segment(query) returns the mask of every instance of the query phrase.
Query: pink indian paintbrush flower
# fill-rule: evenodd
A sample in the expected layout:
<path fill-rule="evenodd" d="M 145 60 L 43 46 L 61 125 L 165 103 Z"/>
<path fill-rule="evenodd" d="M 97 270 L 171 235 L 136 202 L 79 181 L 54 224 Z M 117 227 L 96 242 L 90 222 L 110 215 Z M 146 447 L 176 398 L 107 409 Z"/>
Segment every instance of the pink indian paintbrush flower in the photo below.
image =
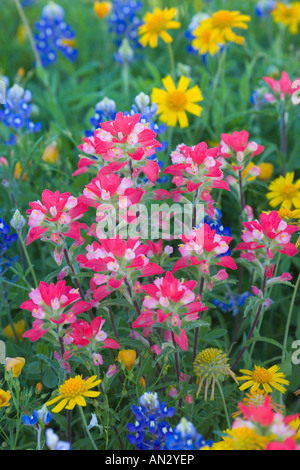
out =
<path fill-rule="evenodd" d="M 101 316 L 98 316 L 89 323 L 87 321 L 80 319 L 74 323 L 70 325 L 67 331 L 67 344 L 71 344 L 75 345 L 79 347 L 84 347 L 90 345 L 94 351 L 99 348 L 108 348 L 117 349 L 121 346 L 113 339 L 107 337 L 107 333 L 103 329 L 105 321 Z"/>
<path fill-rule="evenodd" d="M 119 234 L 115 238 L 107 239 L 102 239 L 94 242 L 86 247 L 86 255 L 78 255 L 77 260 L 80 265 L 85 268 L 91 269 L 96 273 L 92 279 L 90 285 L 91 289 L 94 293 L 94 300 L 98 301 L 102 298 L 110 293 L 113 289 L 120 288 L 125 279 L 129 274 L 134 277 L 157 275 L 163 273 L 163 269 L 155 263 L 152 263 L 146 255 L 150 251 L 150 247 L 142 243 L 139 237 L 131 237 L 124 241 Z"/>
<path fill-rule="evenodd" d="M 252 158 L 260 154 L 264 151 L 264 146 L 260 145 L 253 141 L 249 141 L 249 133 L 244 130 L 240 131 L 236 131 L 231 134 L 227 134 L 225 133 L 221 134 L 221 141 L 219 147 L 220 156 L 225 158 L 229 160 L 232 165 L 232 168 L 236 171 L 243 169 L 245 165 L 249 163 Z"/>
<path fill-rule="evenodd" d="M 183 243 L 179 245 L 179 250 L 182 256 L 183 257 L 175 262 L 172 272 L 191 266 L 199 266 L 199 267 L 203 274 L 210 278 L 210 267 L 214 265 L 235 270 L 237 266 L 235 262 L 231 256 L 225 255 L 229 250 L 229 245 L 232 240 L 232 237 L 221 235 L 216 233 L 216 230 L 210 228 L 208 224 L 204 223 L 201 227 L 192 230 L 190 234 L 186 234 L 179 236 Z M 225 270 L 220 270 L 216 280 L 221 280 L 226 278 Z"/>
<path fill-rule="evenodd" d="M 115 173 L 108 175 L 100 171 L 97 176 L 92 179 L 90 183 L 86 185 L 83 191 L 83 195 L 78 198 L 79 203 L 95 207 L 98 209 L 107 210 L 111 209 L 111 207 L 121 208 L 125 209 L 134 204 L 139 203 L 144 192 L 141 188 L 134 188 L 134 182 L 129 178 L 122 178 Z"/>
<path fill-rule="evenodd" d="M 220 168 L 222 164 L 219 160 L 219 152 L 218 148 L 209 148 L 205 142 L 201 142 L 195 146 L 189 147 L 183 144 L 178 145 L 171 155 L 172 165 L 168 166 L 162 173 L 173 175 L 172 181 L 178 188 L 177 192 L 168 192 L 164 190 L 156 190 L 155 195 L 156 199 L 160 198 L 163 199 L 169 197 L 179 200 L 179 195 L 188 192 L 197 192 L 199 195 L 199 201 L 208 205 L 211 214 L 213 201 L 211 194 L 211 190 L 215 188 L 230 189 L 227 183 L 223 178 L 223 173 Z"/>
<path fill-rule="evenodd" d="M 268 394 L 264 399 L 264 403 L 257 405 L 252 404 L 246 405 L 240 402 L 239 407 L 243 415 L 243 418 L 238 417 L 233 423 L 232 427 L 235 428 L 242 427 L 256 428 L 263 432 L 265 431 L 268 435 L 273 435 L 275 440 L 276 438 L 282 441 L 293 438 L 296 434 L 296 430 L 289 424 L 297 418 L 298 418 L 299 414 L 288 416 L 284 416 L 284 414 L 278 411 L 275 411 L 271 401 L 271 398 Z"/>
<path fill-rule="evenodd" d="M 29 294 L 29 299 L 21 304 L 20 308 L 30 311 L 35 319 L 32 330 L 25 332 L 23 336 L 29 338 L 34 341 L 44 334 L 50 328 L 55 328 L 61 324 L 69 324 L 75 322 L 77 315 L 90 309 L 90 303 L 82 300 L 77 290 L 67 286 L 65 281 L 60 281 L 55 284 L 53 283 L 49 284 L 41 281 L 38 287 L 32 290 Z"/>
<path fill-rule="evenodd" d="M 143 307 L 141 315 L 133 322 L 133 328 L 143 327 L 145 336 L 147 336 L 154 326 L 159 327 L 173 332 L 175 341 L 183 350 L 187 350 L 188 345 L 186 333 L 184 329 L 189 322 L 198 320 L 200 311 L 207 310 L 207 307 L 201 303 L 201 297 L 196 295 L 193 291 L 197 287 L 197 282 L 192 280 L 183 282 L 175 278 L 172 273 L 168 271 L 164 277 L 158 278 L 151 284 L 140 286 L 140 292 L 145 294 L 142 307 Z"/>
<path fill-rule="evenodd" d="M 161 145 L 156 139 L 156 133 L 148 128 L 148 123 L 140 123 L 140 114 L 135 114 L 128 116 L 124 116 L 120 111 L 114 120 L 100 123 L 100 128 L 96 129 L 92 137 L 82 138 L 83 142 L 79 147 L 79 149 L 92 157 L 81 157 L 79 161 L 78 170 L 73 174 L 78 174 L 88 170 L 88 167 L 95 165 L 101 167 L 105 162 L 122 164 L 122 169 L 126 176 L 137 178 L 141 170 L 151 182 L 155 182 L 159 176 L 159 166 L 157 162 L 148 158 L 154 155 L 156 151 Z"/>
<path fill-rule="evenodd" d="M 60 236 L 70 237 L 80 242 L 80 229 L 87 229 L 86 224 L 79 223 L 78 221 L 88 209 L 86 205 L 79 203 L 78 199 L 72 196 L 69 192 L 61 193 L 58 190 L 53 193 L 49 190 L 44 190 L 42 194 L 42 201 L 29 202 L 31 209 L 27 210 L 29 217 L 28 223 L 30 227 L 27 240 L 27 244 L 31 243 L 35 240 L 48 235 L 54 243 L 59 243 Z"/>
<path fill-rule="evenodd" d="M 269 442 L 266 446 L 265 450 L 274 451 L 279 450 L 283 451 L 300 450 L 300 445 L 298 445 L 296 440 L 290 437 L 291 438 L 287 438 L 283 441 L 275 441 Z"/>
<path fill-rule="evenodd" d="M 288 95 L 288 98 L 300 89 L 300 86 L 293 87 L 293 83 L 286 71 L 282 71 L 281 76 L 279 80 L 277 80 L 271 77 L 263 77 L 263 79 L 270 87 L 273 92 L 266 95 L 265 97 L 267 101 L 272 102 L 276 102 L 278 98 L 282 102 Z M 299 78 L 296 80 L 300 80 Z"/>
<path fill-rule="evenodd" d="M 243 223 L 244 228 L 242 235 L 242 241 L 234 250 L 241 250 L 253 255 L 261 253 L 265 255 L 269 259 L 273 259 L 274 252 L 278 252 L 283 253 L 291 257 L 295 255 L 298 251 L 295 245 L 291 241 L 291 235 L 298 230 L 297 226 L 288 224 L 283 220 L 282 220 L 277 211 L 272 211 L 269 213 L 262 213 L 257 221 L 257 219 L 252 221 Z M 256 259 L 250 256 L 246 258 L 250 261 Z"/>

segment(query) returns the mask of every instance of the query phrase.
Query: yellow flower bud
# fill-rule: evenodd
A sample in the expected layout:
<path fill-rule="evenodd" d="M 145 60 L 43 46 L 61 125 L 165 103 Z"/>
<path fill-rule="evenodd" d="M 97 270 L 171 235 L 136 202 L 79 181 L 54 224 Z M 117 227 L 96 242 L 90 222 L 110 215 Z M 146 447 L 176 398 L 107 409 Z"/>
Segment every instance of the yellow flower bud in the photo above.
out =
<path fill-rule="evenodd" d="M 143 376 L 141 376 L 140 383 L 142 386 L 143 387 L 145 388 L 146 386 L 146 382 Z"/>
<path fill-rule="evenodd" d="M 20 374 L 25 364 L 25 359 L 21 357 L 11 358 L 7 357 L 6 360 L 6 370 L 8 373 L 11 369 L 14 377 L 19 377 Z"/>
<path fill-rule="evenodd" d="M 24 44 L 26 41 L 26 29 L 24 25 L 22 24 L 18 26 L 16 36 L 17 41 L 21 44 Z"/>
<path fill-rule="evenodd" d="M 259 167 L 261 170 L 261 172 L 258 178 L 264 181 L 269 180 L 272 175 L 274 167 L 272 163 L 271 163 L 264 162 L 260 164 Z"/>
<path fill-rule="evenodd" d="M 101 2 L 96 1 L 94 5 L 94 11 L 99 18 L 106 18 L 110 12 L 112 7 L 112 3 L 107 1 Z"/>
<path fill-rule="evenodd" d="M 13 324 L 14 330 L 10 324 L 7 325 L 3 330 L 4 335 L 8 338 L 14 338 L 16 333 L 19 340 L 23 339 L 22 338 L 22 336 L 25 330 L 25 321 L 22 319 Z"/>
<path fill-rule="evenodd" d="M 119 362 L 124 364 L 127 370 L 131 370 L 134 365 L 135 360 L 136 358 L 136 354 L 135 350 L 129 350 L 121 350 L 118 355 L 117 359 Z"/>
<path fill-rule="evenodd" d="M 23 78 L 25 75 L 26 71 L 25 71 L 24 67 L 20 67 L 17 72 L 18 79 L 19 78 Z"/>
<path fill-rule="evenodd" d="M 22 167 L 20 162 L 17 162 L 15 166 L 14 177 L 18 180 L 20 179 L 22 172 Z M 26 172 L 23 174 L 22 181 L 26 181 L 28 178 L 28 176 Z"/>
<path fill-rule="evenodd" d="M 59 154 L 58 147 L 56 142 L 52 142 L 54 143 L 49 144 L 44 151 L 42 158 L 43 161 L 49 163 L 54 163 L 58 160 L 59 156 Z"/>
<path fill-rule="evenodd" d="M 0 389 L 0 407 L 6 407 L 10 406 L 9 401 L 11 397 L 11 395 L 10 391 L 5 391 L 2 389 Z"/>

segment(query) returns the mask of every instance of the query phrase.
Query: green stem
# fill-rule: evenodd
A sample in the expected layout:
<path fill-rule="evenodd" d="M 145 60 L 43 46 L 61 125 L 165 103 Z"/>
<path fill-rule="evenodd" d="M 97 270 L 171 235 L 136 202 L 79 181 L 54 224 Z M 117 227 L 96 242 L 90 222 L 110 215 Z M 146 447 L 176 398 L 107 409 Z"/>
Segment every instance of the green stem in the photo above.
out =
<path fill-rule="evenodd" d="M 299 273 L 297 280 L 290 305 L 288 316 L 286 324 L 284 339 L 283 346 L 282 359 L 282 363 L 283 363 L 285 358 L 287 346 L 288 336 L 290 324 L 296 298 L 296 297 L 300 282 L 300 275 Z"/>
<path fill-rule="evenodd" d="M 10 390 L 12 399 L 16 412 L 16 427 L 14 439 L 14 444 L 12 445 L 13 449 L 11 450 L 16 450 L 20 429 L 21 422 L 20 411 L 20 396 L 19 383 L 18 378 L 13 378 L 10 371 L 6 375 L 6 380 L 8 384 L 8 389 Z"/>
<path fill-rule="evenodd" d="M 129 78 L 129 66 L 127 61 L 125 59 L 124 62 L 122 66 L 123 84 L 124 95 L 125 99 L 126 106 L 130 105 L 129 104 L 129 88 L 130 90 L 129 83 L 130 83 Z"/>
<path fill-rule="evenodd" d="M 210 96 L 210 100 L 207 107 L 206 111 L 209 119 L 209 116 L 211 108 L 211 107 L 214 101 L 215 95 L 223 70 L 225 70 L 225 66 L 224 66 L 226 58 L 226 47 L 224 47 L 224 48 L 221 54 L 220 54 L 217 71 L 213 82 L 211 95 Z"/>
<path fill-rule="evenodd" d="M 258 308 L 257 312 L 250 330 L 246 339 L 246 342 L 240 351 L 232 366 L 233 370 L 242 357 L 245 352 L 247 348 L 247 343 L 251 338 L 255 329 L 256 326 L 260 318 L 263 308 L 263 303 L 261 303 Z M 262 291 L 264 297 L 265 295 L 267 277 L 266 274 L 266 269 L 265 267 L 264 279 L 263 277 L 262 286 Z"/>
<path fill-rule="evenodd" d="M 82 408 L 83 407 L 79 406 L 80 413 L 83 424 L 86 432 L 89 438 L 94 449 L 94 450 L 98 450 L 98 449 L 90 432 L 88 428 L 87 422 Z"/>
<path fill-rule="evenodd" d="M 171 74 L 174 81 L 176 76 L 175 65 L 174 54 L 173 49 L 171 43 L 168 43 L 168 49 L 170 61 L 171 70 Z"/>
<path fill-rule="evenodd" d="M 14 0 L 14 2 L 21 18 L 23 23 L 26 30 L 27 36 L 31 45 L 31 47 L 33 51 L 37 65 L 42 68 L 42 63 L 40 57 L 40 56 L 36 47 L 33 35 L 29 24 L 21 4 L 19 0 Z"/>
<path fill-rule="evenodd" d="M 216 383 L 219 390 L 220 396 L 221 394 L 221 399 L 223 404 L 226 420 L 228 429 L 232 428 L 231 427 L 231 423 L 230 421 L 228 412 L 224 395 L 221 385 L 218 379 L 216 379 Z"/>
<path fill-rule="evenodd" d="M 19 239 L 22 246 L 23 251 L 25 255 L 30 271 L 32 275 L 35 287 L 38 287 L 38 284 L 36 275 L 30 258 L 25 244 L 21 234 L 19 234 Z"/>

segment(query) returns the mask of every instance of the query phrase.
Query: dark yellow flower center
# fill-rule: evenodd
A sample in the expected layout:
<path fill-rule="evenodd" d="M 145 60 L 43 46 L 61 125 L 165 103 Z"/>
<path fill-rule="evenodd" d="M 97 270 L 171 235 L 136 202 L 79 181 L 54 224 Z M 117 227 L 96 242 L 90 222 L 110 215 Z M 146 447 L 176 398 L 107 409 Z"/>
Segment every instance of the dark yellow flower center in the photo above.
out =
<path fill-rule="evenodd" d="M 183 111 L 186 109 L 187 99 L 184 92 L 177 90 L 174 91 L 169 93 L 169 95 L 167 101 L 167 105 L 170 110 L 175 111 Z"/>
<path fill-rule="evenodd" d="M 166 30 L 167 25 L 167 21 L 168 21 L 163 13 L 157 13 L 159 14 L 155 14 L 152 18 L 147 21 L 147 29 L 150 34 L 155 34 L 159 35 L 162 32 Z"/>
<path fill-rule="evenodd" d="M 252 377 L 253 380 L 258 383 L 270 383 L 270 382 L 272 379 L 272 374 L 266 369 L 262 367 L 260 368 L 258 368 L 253 372 Z"/>
<path fill-rule="evenodd" d="M 298 190 L 296 186 L 292 184 L 286 184 L 286 185 L 282 187 L 281 192 L 283 198 L 286 199 L 292 199 L 297 196 L 297 194 Z"/>
<path fill-rule="evenodd" d="M 85 391 L 86 393 L 87 389 L 86 381 L 81 378 L 80 376 L 76 376 L 75 378 L 71 378 L 64 382 L 59 389 L 60 393 L 63 398 L 74 398 L 78 396 L 81 396 Z"/>

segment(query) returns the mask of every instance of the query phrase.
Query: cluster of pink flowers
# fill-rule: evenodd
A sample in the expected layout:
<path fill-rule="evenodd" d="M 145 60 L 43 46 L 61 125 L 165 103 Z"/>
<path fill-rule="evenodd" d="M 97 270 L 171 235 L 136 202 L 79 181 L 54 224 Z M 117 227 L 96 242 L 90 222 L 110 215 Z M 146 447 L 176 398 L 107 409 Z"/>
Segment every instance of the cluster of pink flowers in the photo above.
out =
<path fill-rule="evenodd" d="M 241 403 L 238 405 L 243 415 L 244 416 L 236 418 L 231 428 L 247 427 L 256 431 L 259 435 L 268 436 L 272 436 L 273 440 L 266 445 L 266 450 L 300 450 L 300 448 L 293 437 L 296 435 L 296 429 L 290 424 L 299 417 L 299 414 L 289 416 L 285 416 L 281 413 L 273 409 L 270 396 L 266 396 L 263 403 L 257 406 L 251 404 L 247 406 Z"/>
<path fill-rule="evenodd" d="M 114 121 L 102 122 L 92 137 L 83 138 L 83 142 L 78 148 L 91 157 L 81 157 L 79 161 L 78 170 L 73 174 L 78 174 L 87 171 L 88 167 L 96 165 L 99 169 L 105 163 L 109 163 L 122 165 L 122 170 L 133 178 L 137 178 L 142 171 L 151 182 L 155 182 L 158 178 L 159 170 L 159 166 L 157 162 L 149 159 L 161 145 L 155 138 L 156 136 L 155 132 L 148 128 L 148 123 L 140 123 L 140 114 L 136 114 L 129 116 L 125 116 L 119 111 Z"/>
<path fill-rule="evenodd" d="M 35 320 L 33 324 L 33 329 L 24 333 L 24 337 L 28 337 L 31 341 L 35 341 L 45 334 L 50 328 L 54 329 L 59 325 L 67 325 L 76 322 L 76 316 L 90 309 L 90 303 L 81 299 L 77 289 L 67 286 L 65 281 L 59 281 L 55 284 L 53 283 L 49 284 L 41 281 L 38 288 L 33 289 L 29 294 L 29 299 L 21 304 L 20 309 L 29 310 Z"/>
<path fill-rule="evenodd" d="M 120 289 L 127 277 L 133 282 L 137 277 L 155 275 L 163 273 L 163 269 L 158 265 L 151 262 L 147 254 L 150 250 L 149 245 L 143 244 L 139 237 L 133 237 L 123 241 L 122 236 L 118 235 L 115 238 L 96 241 L 86 247 L 86 255 L 78 255 L 77 260 L 80 265 L 85 268 L 92 269 L 95 273 L 90 282 L 90 288 L 93 295 L 94 302 L 98 302 L 110 293 L 114 289 Z"/>
<path fill-rule="evenodd" d="M 171 198 L 174 200 L 180 201 L 185 193 L 196 193 L 198 195 L 198 201 L 207 206 L 206 211 L 210 216 L 213 212 L 213 200 L 211 190 L 215 188 L 229 189 L 228 185 L 223 178 L 224 176 L 220 168 L 222 163 L 218 158 L 220 154 L 218 148 L 209 148 L 204 141 L 192 147 L 189 147 L 183 144 L 178 145 L 175 151 L 171 153 L 172 164 L 163 171 L 164 174 L 170 174 L 173 176 L 172 181 L 178 189 L 169 192 L 163 189 L 155 191 L 156 199 L 164 199 Z"/>
<path fill-rule="evenodd" d="M 221 141 L 219 147 L 220 156 L 228 160 L 232 166 L 233 170 L 236 171 L 242 170 L 249 162 L 254 157 L 261 154 L 264 150 L 264 146 L 260 145 L 253 141 L 249 141 L 249 134 L 246 130 L 239 131 L 241 132 L 236 131 L 231 134 L 221 134 Z"/>
<path fill-rule="evenodd" d="M 118 113 L 114 121 L 102 123 L 92 137 L 86 138 L 80 148 L 90 157 L 80 157 L 77 173 L 96 170 L 96 174 L 84 188 L 78 199 L 67 193 L 52 192 L 46 189 L 42 194 L 42 201 L 30 202 L 28 244 L 39 238 L 55 244 L 54 258 L 59 266 L 65 256 L 69 271 L 62 270 L 57 284 L 42 283 L 29 294 L 30 299 L 20 306 L 30 311 L 34 319 L 33 328 L 23 335 L 35 341 L 48 332 L 55 335 L 57 326 L 64 328 L 63 343 L 66 348 L 87 348 L 92 355 L 94 363 L 101 364 L 102 358 L 98 348 L 118 348 L 119 344 L 103 331 L 104 318 L 94 315 L 102 300 L 117 290 L 135 309 L 128 322 L 132 337 L 140 337 L 157 354 L 161 354 L 163 342 L 171 341 L 185 351 L 188 347 L 188 332 L 199 324 L 200 313 L 207 310 L 203 296 L 211 291 L 215 285 L 226 280 L 228 276 L 226 269 L 236 270 L 237 266 L 229 248 L 232 238 L 216 231 L 206 223 L 194 224 L 191 230 L 177 237 L 180 256 L 170 268 L 169 260 L 174 248 L 163 244 L 162 240 L 144 242 L 141 236 L 122 237 L 121 233 L 105 236 L 99 224 L 112 216 L 113 209 L 122 208 L 120 215 L 126 223 L 135 223 L 137 216 L 132 207 L 142 201 L 172 199 L 177 202 L 185 201 L 194 209 L 197 203 L 203 204 L 206 214 L 214 218 L 214 190 L 229 189 L 225 176 L 227 165 L 234 171 L 241 170 L 249 160 L 263 151 L 264 147 L 248 140 L 250 135 L 245 131 L 223 134 L 220 145 L 210 149 L 204 141 L 192 147 L 180 144 L 171 155 L 172 164 L 164 170 L 164 174 L 170 174 L 175 188 L 170 191 L 162 189 L 150 191 L 159 175 L 159 166 L 155 158 L 155 151 L 160 145 L 156 139 L 156 134 L 140 121 L 140 114 L 128 116 Z M 244 223 L 242 242 L 234 249 L 242 251 L 241 258 L 246 262 L 262 263 L 270 283 L 289 281 L 289 273 L 273 278 L 273 267 L 270 263 L 276 251 L 292 256 L 298 251 L 290 240 L 297 227 L 288 224 L 281 219 L 276 211 L 260 215 L 260 220 L 254 220 L 248 209 L 248 221 Z M 67 273 L 73 275 L 78 288 L 77 268 L 81 268 L 89 279 L 89 287 L 86 292 L 68 287 L 63 279 Z M 197 280 L 178 280 L 174 275 L 180 270 L 190 271 Z M 89 226 L 79 221 L 90 208 L 96 210 Z M 76 251 L 72 250 L 72 259 L 69 259 L 65 238 L 74 239 Z M 76 316 L 88 311 L 92 323 Z M 82 228 L 92 240 L 87 242 L 81 234 Z M 253 285 L 253 292 L 260 296 L 260 291 Z M 164 330 L 164 335 L 156 334 L 155 329 Z M 136 331 L 140 327 L 143 331 L 144 338 Z M 68 360 L 62 355 L 63 365 Z M 166 273 L 163 267 L 168 262 Z M 138 178 L 142 171 L 144 178 Z M 147 283 L 142 283 L 147 276 Z"/>
<path fill-rule="evenodd" d="M 140 284 L 136 287 L 136 291 L 146 294 L 143 300 L 143 309 L 141 314 L 133 324 L 133 328 L 143 327 L 146 338 L 154 327 L 161 327 L 165 329 L 170 333 L 174 335 L 174 340 L 183 350 L 187 350 L 188 345 L 186 332 L 184 328 L 187 323 L 199 319 L 199 312 L 206 310 L 208 308 L 201 303 L 201 296 L 197 296 L 193 291 L 197 285 L 197 281 L 188 281 L 182 282 L 175 278 L 171 272 L 167 272 L 164 277 L 156 279 L 153 283 L 141 286 Z M 155 346 L 155 351 L 160 352 L 159 346 Z M 170 339 L 169 334 L 166 339 Z"/>
<path fill-rule="evenodd" d="M 293 86 L 293 83 L 286 71 L 282 71 L 281 76 L 279 80 L 277 80 L 272 77 L 263 77 L 263 80 L 268 84 L 271 89 L 273 93 L 266 93 L 265 98 L 268 102 L 273 103 L 277 102 L 277 100 L 284 101 L 287 97 L 289 98 L 300 89 L 300 85 Z M 299 82 L 299 77 L 295 82 Z"/>
<path fill-rule="evenodd" d="M 86 205 L 81 203 L 78 198 L 72 196 L 69 192 L 61 193 L 58 191 L 52 192 L 49 190 L 44 190 L 42 194 L 42 201 L 29 202 L 31 208 L 27 212 L 29 216 L 28 224 L 30 228 L 27 239 L 27 245 L 40 238 L 46 241 L 50 241 L 56 246 L 54 250 L 54 256 L 57 263 L 61 264 L 64 250 L 63 246 L 65 237 L 73 239 L 76 246 L 83 244 L 85 240 L 80 231 L 88 228 L 86 224 L 78 221 L 88 209 Z"/>
<path fill-rule="evenodd" d="M 229 250 L 229 245 L 232 239 L 232 237 L 217 234 L 215 229 L 211 229 L 209 225 L 204 223 L 200 228 L 192 230 L 190 234 L 183 235 L 179 237 L 183 242 L 178 248 L 182 256 L 183 257 L 175 262 L 172 272 L 191 266 L 199 266 L 201 274 L 207 281 L 209 289 L 212 289 L 214 281 L 223 280 L 227 278 L 228 276 L 225 269 L 220 269 L 214 277 L 210 270 L 211 266 L 218 266 L 235 270 L 237 266 L 234 260 L 231 256 L 225 255 Z"/>
<path fill-rule="evenodd" d="M 260 219 L 242 223 L 245 228 L 242 235 L 242 241 L 235 249 L 244 251 L 241 256 L 250 261 L 255 261 L 258 257 L 262 257 L 263 259 L 272 260 L 276 251 L 287 255 L 291 257 L 297 253 L 297 248 L 291 241 L 291 235 L 298 230 L 297 226 L 289 224 L 283 220 L 282 220 L 277 211 L 272 211 L 269 213 L 262 213 L 259 218 Z"/>

